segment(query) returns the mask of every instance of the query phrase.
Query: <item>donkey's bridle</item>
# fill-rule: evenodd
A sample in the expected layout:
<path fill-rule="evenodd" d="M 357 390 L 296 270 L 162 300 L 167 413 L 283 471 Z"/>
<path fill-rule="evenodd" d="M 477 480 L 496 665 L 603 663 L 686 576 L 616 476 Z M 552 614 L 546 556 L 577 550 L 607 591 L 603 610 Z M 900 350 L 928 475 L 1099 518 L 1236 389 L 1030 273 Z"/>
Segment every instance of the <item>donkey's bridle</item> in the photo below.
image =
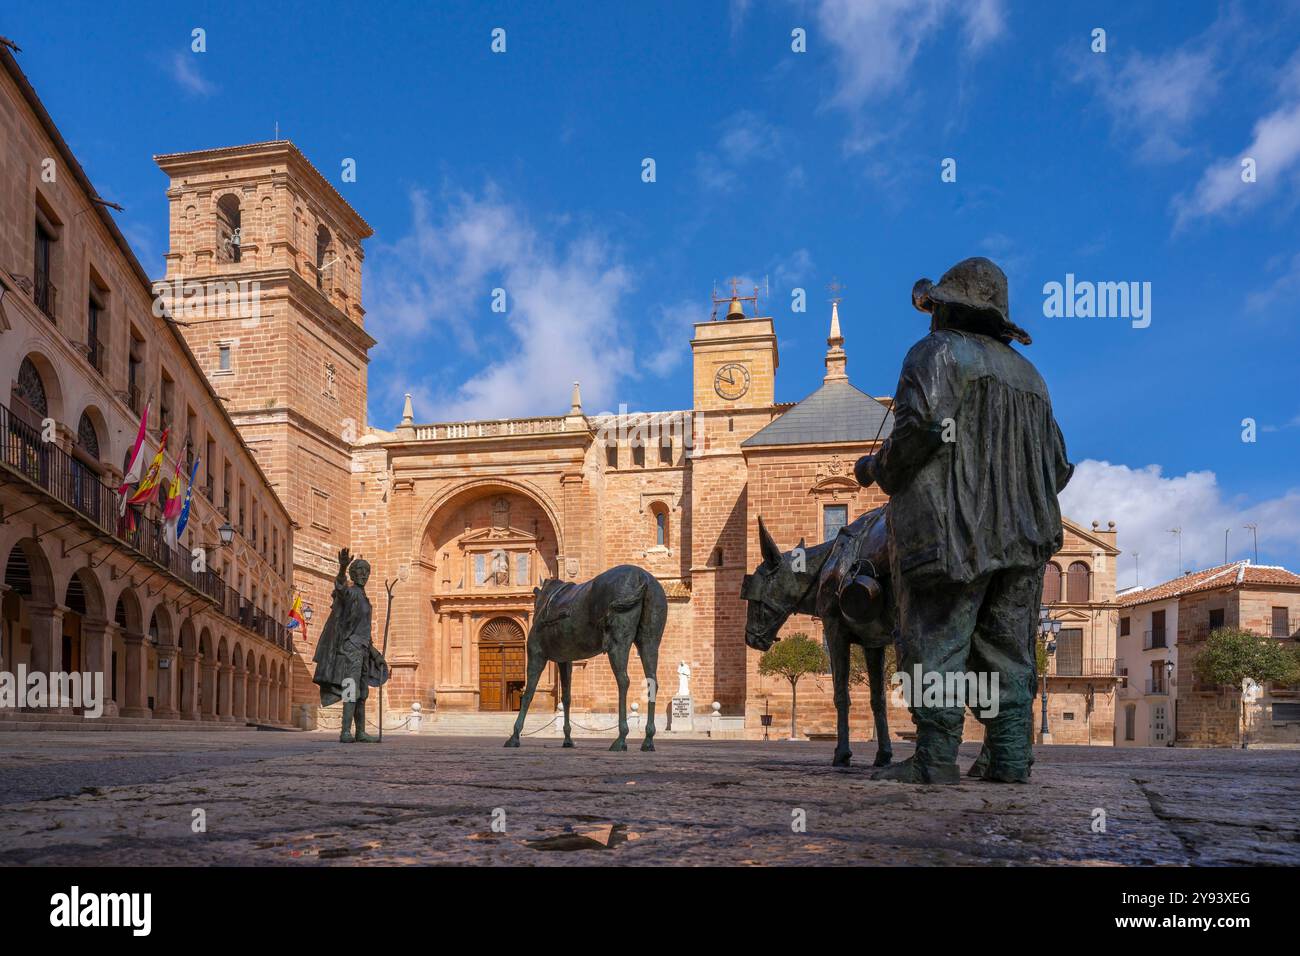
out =
<path fill-rule="evenodd" d="M 815 574 L 810 575 L 810 580 L 807 586 L 789 609 L 783 608 L 767 599 L 761 592 L 753 597 L 749 596 L 755 576 L 747 573 L 742 580 L 741 596 L 747 600 L 757 601 L 762 606 L 779 618 L 787 618 L 799 608 L 817 583 L 819 575 Z"/>

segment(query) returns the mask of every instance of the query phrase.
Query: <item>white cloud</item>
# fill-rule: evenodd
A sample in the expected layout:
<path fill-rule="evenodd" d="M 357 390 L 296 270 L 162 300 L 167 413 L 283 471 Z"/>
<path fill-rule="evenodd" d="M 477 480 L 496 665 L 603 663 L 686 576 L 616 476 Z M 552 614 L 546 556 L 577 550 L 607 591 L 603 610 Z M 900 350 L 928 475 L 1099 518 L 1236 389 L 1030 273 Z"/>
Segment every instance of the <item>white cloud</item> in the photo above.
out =
<path fill-rule="evenodd" d="M 1263 312 L 1275 305 L 1293 303 L 1300 295 L 1300 253 L 1296 253 L 1291 259 L 1284 272 L 1275 278 L 1266 288 L 1247 294 L 1245 305 L 1248 312 Z"/>
<path fill-rule="evenodd" d="M 200 96 L 208 96 L 216 92 L 217 87 L 212 83 L 203 77 L 195 59 L 198 54 L 177 52 L 173 55 L 170 65 L 170 71 L 173 78 L 186 92 Z"/>
<path fill-rule="evenodd" d="M 696 160 L 696 173 L 702 188 L 709 193 L 728 193 L 737 189 L 747 168 L 755 164 L 784 159 L 784 138 L 781 130 L 757 113 L 749 110 L 739 110 L 718 126 L 718 139 L 713 147 L 698 154 Z M 802 170 L 795 166 L 787 171 L 786 183 L 796 187 L 803 184 Z"/>
<path fill-rule="evenodd" d="M 1294 98 L 1255 123 L 1251 142 L 1239 155 L 1215 161 L 1209 166 L 1189 194 L 1175 197 L 1176 229 L 1195 219 L 1226 215 L 1256 206 L 1288 184 L 1295 185 L 1300 167 L 1300 92 Z M 1241 162 L 1246 158 L 1255 160 L 1257 178 L 1254 183 L 1243 182 Z"/>
<path fill-rule="evenodd" d="M 421 395 L 417 417 L 423 420 L 461 420 L 558 414 L 566 412 L 572 381 L 581 380 L 584 404 L 596 407 L 613 405 L 618 381 L 635 373 L 625 297 L 632 286 L 632 274 L 602 235 L 579 231 L 567 244 L 542 233 L 521 210 L 489 187 L 480 197 L 462 193 L 448 197 L 443 217 L 436 217 L 424 192 L 412 193 L 413 230 L 398 242 L 372 250 L 367 264 L 368 304 L 372 325 L 385 329 L 384 342 L 428 343 L 425 350 L 436 350 L 449 333 L 463 352 L 487 356 L 487 365 L 460 381 L 422 387 L 411 379 L 439 375 L 436 358 L 428 369 L 417 368 L 428 352 L 386 353 L 393 369 L 385 376 L 389 407 L 399 408 L 403 392 Z M 490 311 L 494 287 L 506 290 L 506 313 Z"/>
<path fill-rule="evenodd" d="M 677 368 L 690 351 L 689 341 L 693 336 L 693 325 L 709 317 L 701 302 L 683 301 L 673 305 L 662 307 L 654 327 L 658 345 L 650 354 L 644 363 L 649 372 L 657 376 L 666 376 Z"/>
<path fill-rule="evenodd" d="M 1179 141 L 1192 120 L 1205 111 L 1218 86 L 1214 48 L 1196 41 L 1187 46 L 1154 56 L 1114 49 L 1102 55 L 1079 49 L 1080 62 L 1075 81 L 1094 83 L 1111 119 L 1116 135 L 1135 141 L 1138 158 L 1150 162 L 1166 162 L 1182 158 L 1189 151 Z"/>
<path fill-rule="evenodd" d="M 1229 529 L 1229 560 L 1253 556 L 1253 542 L 1245 524 L 1256 523 L 1259 529 L 1261 563 L 1289 563 L 1294 569 L 1300 550 L 1300 487 L 1279 497 L 1251 503 L 1225 496 L 1212 471 L 1197 471 L 1178 476 L 1165 476 L 1158 464 L 1136 469 L 1103 461 L 1086 460 L 1078 464 L 1071 481 L 1060 497 L 1063 513 L 1087 529 L 1092 520 L 1117 522 L 1118 544 L 1123 551 L 1117 578 L 1120 588 L 1134 584 L 1134 554 L 1140 554 L 1141 583 L 1148 586 L 1178 576 L 1178 539 L 1169 529 L 1182 527 L 1183 568 L 1199 569 L 1224 563 L 1224 529 Z"/>
<path fill-rule="evenodd" d="M 1001 35 L 1005 27 L 1002 0 L 975 0 L 969 3 L 958 3 L 953 0 L 875 0 L 866 4 L 860 0 L 821 0 L 817 9 L 818 34 L 831 44 L 839 81 L 832 102 L 851 110 L 903 86 L 923 44 L 934 37 L 955 16 L 959 19 L 967 50 L 976 53 Z"/>

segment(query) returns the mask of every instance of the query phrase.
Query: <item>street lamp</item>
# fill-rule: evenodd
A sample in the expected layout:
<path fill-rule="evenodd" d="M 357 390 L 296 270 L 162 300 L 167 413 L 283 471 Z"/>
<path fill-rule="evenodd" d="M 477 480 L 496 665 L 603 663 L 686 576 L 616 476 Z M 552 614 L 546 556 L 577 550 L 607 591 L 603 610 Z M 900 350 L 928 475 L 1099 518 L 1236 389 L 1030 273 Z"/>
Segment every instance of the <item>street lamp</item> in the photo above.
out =
<path fill-rule="evenodd" d="M 303 607 L 302 612 L 305 621 L 310 622 L 313 616 L 313 610 L 312 605 L 308 604 Z"/>
<path fill-rule="evenodd" d="M 1048 607 L 1040 607 L 1040 633 L 1046 642 L 1046 650 L 1049 660 L 1054 656 L 1057 647 L 1055 637 L 1061 629 L 1061 621 L 1050 619 L 1050 613 Z M 1042 744 L 1050 741 L 1050 732 L 1048 722 L 1047 674 L 1046 668 L 1041 676 L 1041 724 L 1040 735 Z"/>
<path fill-rule="evenodd" d="M 223 546 L 228 546 L 232 543 L 234 535 L 234 529 L 227 519 L 218 529 L 218 533 Z"/>

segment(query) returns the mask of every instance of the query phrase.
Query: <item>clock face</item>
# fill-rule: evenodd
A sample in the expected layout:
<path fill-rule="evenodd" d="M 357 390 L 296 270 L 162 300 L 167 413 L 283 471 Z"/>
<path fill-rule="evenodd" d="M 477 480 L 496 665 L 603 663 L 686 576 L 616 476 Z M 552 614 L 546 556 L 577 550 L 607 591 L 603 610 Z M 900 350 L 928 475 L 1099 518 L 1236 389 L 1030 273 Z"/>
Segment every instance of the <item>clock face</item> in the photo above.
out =
<path fill-rule="evenodd" d="M 726 400 L 736 400 L 744 396 L 748 390 L 750 382 L 750 376 L 747 368 L 741 364 L 730 363 L 720 367 L 715 374 L 714 383 L 715 392 L 722 398 Z"/>

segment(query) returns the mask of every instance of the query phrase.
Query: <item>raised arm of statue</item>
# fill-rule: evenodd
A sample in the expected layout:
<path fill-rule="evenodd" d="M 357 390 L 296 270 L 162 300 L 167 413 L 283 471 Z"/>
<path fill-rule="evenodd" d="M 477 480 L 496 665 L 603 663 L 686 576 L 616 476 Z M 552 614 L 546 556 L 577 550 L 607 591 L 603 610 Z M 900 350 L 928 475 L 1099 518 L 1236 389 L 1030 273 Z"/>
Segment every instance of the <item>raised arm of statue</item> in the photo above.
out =
<path fill-rule="evenodd" d="M 345 588 L 348 586 L 347 573 L 348 567 L 351 561 L 349 550 L 345 547 L 339 551 L 338 555 L 339 569 L 335 583 L 335 588 Z"/>

